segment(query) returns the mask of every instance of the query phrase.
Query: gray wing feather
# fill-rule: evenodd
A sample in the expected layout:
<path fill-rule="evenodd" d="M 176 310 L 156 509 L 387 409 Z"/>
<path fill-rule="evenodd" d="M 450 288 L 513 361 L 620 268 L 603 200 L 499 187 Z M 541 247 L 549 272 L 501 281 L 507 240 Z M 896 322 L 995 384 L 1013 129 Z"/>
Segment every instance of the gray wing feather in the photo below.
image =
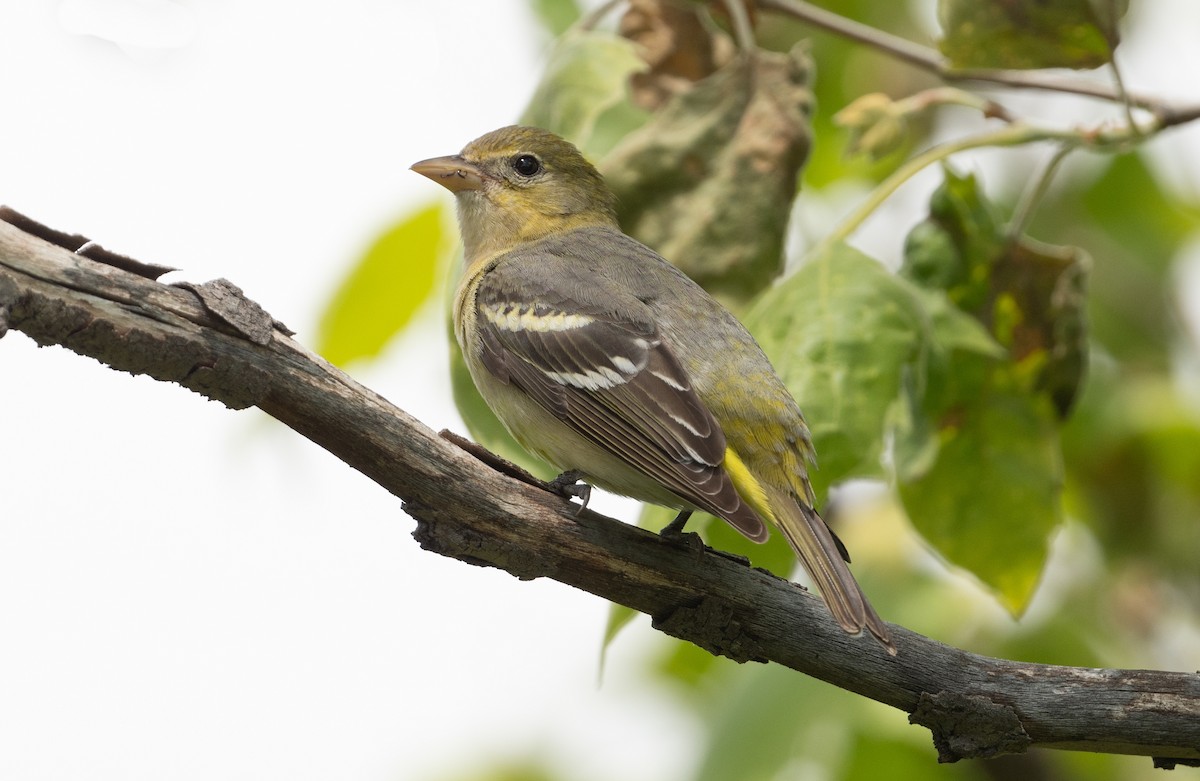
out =
<path fill-rule="evenodd" d="M 726 444 L 724 434 L 656 327 L 648 307 L 636 297 L 609 292 L 601 302 L 583 291 L 585 282 L 562 274 L 521 274 L 502 261 L 481 280 L 476 296 L 482 363 L 497 378 L 515 385 L 566 425 L 668 488 L 688 503 L 725 519 L 753 540 L 763 541 L 768 533 L 761 519 L 743 502 L 722 465 Z M 536 259 L 522 258 L 522 265 Z"/>

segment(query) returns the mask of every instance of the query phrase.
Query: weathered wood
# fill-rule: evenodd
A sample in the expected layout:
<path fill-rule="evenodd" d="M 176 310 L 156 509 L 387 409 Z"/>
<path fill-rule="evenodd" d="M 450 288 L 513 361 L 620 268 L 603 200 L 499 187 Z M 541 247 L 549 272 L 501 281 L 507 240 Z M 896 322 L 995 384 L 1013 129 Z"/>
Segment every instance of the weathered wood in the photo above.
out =
<path fill-rule="evenodd" d="M 59 344 L 121 370 L 175 382 L 235 409 L 256 405 L 397 495 L 419 526 L 414 535 L 424 548 L 473 564 L 499 567 L 522 579 L 548 577 L 651 615 L 657 629 L 738 661 L 773 661 L 911 713 L 911 720 L 932 729 L 942 761 L 1023 751 L 1030 746 L 1155 756 L 1162 766 L 1200 762 L 1200 674 L 1138 670 L 1106 670 L 1031 664 L 988 658 L 953 648 L 897 626 L 891 628 L 900 654 L 893 658 L 869 638 L 845 635 L 818 599 L 797 586 L 701 545 L 672 541 L 588 511 L 579 514 L 560 497 L 489 468 L 292 340 L 283 328 L 252 306 L 229 301 L 231 285 L 221 285 L 222 314 L 215 314 L 192 289 L 171 286 L 74 254 L 0 221 L 0 336 L 6 326 L 24 332 L 41 344 Z"/>

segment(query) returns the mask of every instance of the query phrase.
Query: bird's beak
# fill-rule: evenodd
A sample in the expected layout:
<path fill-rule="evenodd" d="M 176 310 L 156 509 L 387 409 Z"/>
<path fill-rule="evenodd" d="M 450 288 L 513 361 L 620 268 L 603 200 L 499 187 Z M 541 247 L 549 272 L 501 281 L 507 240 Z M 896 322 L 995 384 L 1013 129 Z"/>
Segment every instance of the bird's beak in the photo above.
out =
<path fill-rule="evenodd" d="M 457 155 L 424 160 L 411 165 L 412 170 L 440 184 L 452 192 L 483 189 L 486 176 L 477 166 Z"/>

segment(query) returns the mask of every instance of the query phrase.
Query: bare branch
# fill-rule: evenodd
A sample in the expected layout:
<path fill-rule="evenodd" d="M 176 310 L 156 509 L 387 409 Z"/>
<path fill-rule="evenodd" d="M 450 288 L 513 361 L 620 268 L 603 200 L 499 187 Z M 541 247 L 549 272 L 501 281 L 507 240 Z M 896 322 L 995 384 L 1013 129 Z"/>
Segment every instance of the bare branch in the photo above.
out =
<path fill-rule="evenodd" d="M 983 657 L 947 646 L 897 626 L 892 628 L 899 654 L 894 659 L 869 638 L 846 636 L 818 599 L 793 584 L 698 544 L 680 544 L 591 512 L 578 515 L 561 498 L 490 469 L 300 345 L 228 283 L 188 288 L 173 286 L 78 255 L 0 221 L 0 326 L 22 331 L 41 344 L 59 344 L 123 370 L 175 382 L 236 409 L 256 405 L 398 496 L 419 525 L 414 535 L 424 548 L 477 565 L 499 567 L 522 579 L 548 577 L 649 614 L 657 629 L 738 661 L 773 661 L 911 713 L 910 720 L 930 728 L 943 761 L 1024 751 L 1031 746 L 1156 756 L 1161 766 L 1200 762 L 1200 675 L 1139 670 L 1105 670 L 1029 664 Z"/>

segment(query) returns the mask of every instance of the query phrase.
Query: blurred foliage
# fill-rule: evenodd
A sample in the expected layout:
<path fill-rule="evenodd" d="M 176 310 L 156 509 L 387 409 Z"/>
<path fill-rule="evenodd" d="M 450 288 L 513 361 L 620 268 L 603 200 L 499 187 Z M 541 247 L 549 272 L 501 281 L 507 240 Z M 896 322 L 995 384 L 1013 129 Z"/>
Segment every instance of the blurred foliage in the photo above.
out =
<path fill-rule="evenodd" d="M 1088 159 L 1086 168 L 1075 176 L 1063 178 L 1035 214 L 1029 231 L 1049 241 L 1096 249 L 1098 261 L 1091 273 L 1088 298 L 1088 320 L 1096 342 L 1117 361 L 1140 370 L 1163 371 L 1180 337 L 1178 307 L 1172 274 L 1178 254 L 1200 225 L 1200 198 L 1195 194 L 1172 194 L 1139 153 L 1129 153 L 1102 159 Z"/>
<path fill-rule="evenodd" d="M 863 478 L 894 483 L 884 498 L 839 500 L 828 514 L 855 557 L 855 571 L 883 616 L 951 644 L 1008 658 L 1063 664 L 1195 669 L 1200 652 L 1178 638 L 1200 637 L 1200 410 L 1181 378 L 1200 364 L 1197 336 L 1184 328 L 1176 288 L 1181 254 L 1200 234 L 1200 197 L 1171 189 L 1142 153 L 1071 157 L 1031 211 L 1023 236 L 1009 233 L 1019 194 L 947 167 L 924 220 L 908 233 L 900 274 L 846 245 L 808 259 L 773 287 L 768 284 L 781 267 L 784 225 L 803 177 L 802 205 L 821 201 L 845 182 L 868 187 L 929 142 L 931 122 L 957 120 L 939 133 L 970 133 L 979 115 L 912 112 L 868 146 L 864 133 L 879 123 L 836 127 L 831 117 L 867 94 L 866 109 L 934 87 L 934 79 L 875 50 L 754 8 L 756 42 L 771 55 L 739 56 L 728 18 L 695 1 L 669 8 L 653 0 L 637 0 L 626 18 L 583 30 L 575 0 L 529 0 L 535 16 L 558 39 L 524 118 L 576 140 L 621 192 L 625 224 L 738 306 L 808 415 L 822 467 L 814 476 L 820 495 L 843 496 L 842 484 Z M 940 767 L 926 732 L 908 726 L 902 714 L 773 665 L 738 665 L 664 637 L 647 660 L 648 675 L 702 726 L 704 738 L 689 779 L 865 778 L 981 778 L 1132 779 L 1157 777 L 1146 759 L 1053 752 Z M 1093 67 L 1110 59 L 1124 2 L 947 2 L 940 4 L 944 50 L 963 67 Z M 425 212 L 401 221 L 390 246 L 391 278 L 369 270 L 373 251 L 330 305 L 331 333 L 363 329 L 362 345 L 338 335 L 330 356 L 374 356 L 435 287 L 409 264 L 435 268 L 444 229 Z M 476 394 L 459 356 L 452 363 L 455 397 L 473 437 L 503 455 L 533 467 Z M 756 547 L 721 522 L 698 514 L 688 525 L 709 543 L 784 575 L 796 566 L 779 537 Z M 920 41 L 922 4 L 831 0 L 821 5 L 853 20 Z M 469 777 L 547 781 L 558 777 L 535 759 Z M 1037 186 L 1028 158 L 1009 153 L 1009 178 L 1020 188 Z M 763 84 L 763 62 L 790 63 L 778 90 Z M 636 614 L 616 607 L 604 634 L 606 646 Z M 758 148 L 760 120 L 781 131 L 782 148 Z M 646 507 L 640 523 L 659 529 L 674 512 Z M 380 322 L 339 324 L 348 312 L 369 313 Z M 854 143 L 878 154 L 845 159 Z M 766 112 L 755 101 L 790 99 Z M 997 605 L 1026 613 L 1016 621 Z"/>
<path fill-rule="evenodd" d="M 857 250 L 841 244 L 825 255 L 813 259 L 758 299 L 744 319 L 795 397 L 802 399 L 822 468 L 812 476 L 819 497 L 828 486 L 856 477 L 885 478 L 883 458 L 889 436 L 900 418 L 906 417 L 928 388 L 932 374 L 946 372 L 946 363 L 961 358 L 961 352 L 973 353 L 986 362 L 998 358 L 999 349 L 978 324 L 938 295 L 929 295 Z"/>
<path fill-rule="evenodd" d="M 938 421 L 938 451 L 936 461 L 918 477 L 909 477 L 900 484 L 900 496 L 911 519 L 922 536 L 952 563 L 965 568 L 995 590 L 998 598 L 1015 614 L 1024 610 L 1033 594 L 1047 557 L 1050 532 L 1061 522 L 1060 492 L 1062 477 L 1057 434 L 1049 406 L 993 380 L 1002 372 L 982 370 Z"/>
<path fill-rule="evenodd" d="M 1198 360 L 1197 335 L 1186 333 L 1179 308 L 1177 268 L 1181 253 L 1200 231 L 1200 195 L 1170 192 L 1140 154 L 1132 153 L 1094 161 L 1077 176 L 1067 178 L 1048 196 L 1030 228 L 1050 240 L 1074 243 L 1104 252 L 1094 267 L 1087 300 L 1090 329 L 1104 360 L 1090 372 L 1079 405 L 1064 430 L 1063 448 L 1072 511 L 1090 524 L 1117 567 L 1149 567 L 1166 575 L 1171 588 L 1181 589 L 1194 606 L 1200 600 L 1200 480 L 1200 409 L 1180 388 L 1177 375 Z"/>
<path fill-rule="evenodd" d="M 443 776 L 443 781 L 555 781 L 559 777 L 549 769 L 542 767 L 537 760 L 532 758 L 525 761 L 510 761 L 479 770 Z"/>
<path fill-rule="evenodd" d="M 893 150 L 877 159 L 860 156 L 849 158 L 847 145 L 850 131 L 837 127 L 833 118 L 839 110 L 866 93 L 877 92 L 897 99 L 937 85 L 937 80 L 917 69 L 898 67 L 894 60 L 867 47 L 850 44 L 845 39 L 805 25 L 788 17 L 764 14 L 756 31 L 760 47 L 775 51 L 788 51 L 799 41 L 805 41 L 815 70 L 810 82 L 816 109 L 811 118 L 812 147 L 803 172 L 803 185 L 810 192 L 857 179 L 881 179 L 905 158 L 928 129 L 928 116 L 919 115 L 912 119 L 908 135 Z M 924 37 L 916 12 L 911 3 L 880 3 L 875 0 L 837 0 L 818 4 L 844 16 L 900 36 L 920 40 Z"/>
<path fill-rule="evenodd" d="M 445 229 L 447 218 L 444 204 L 439 202 L 420 208 L 400 221 L 377 238 L 350 271 L 327 304 L 318 326 L 316 351 L 334 364 L 342 366 L 357 359 L 376 358 L 394 336 L 406 327 L 415 314 L 433 295 L 449 242 Z"/>
<path fill-rule="evenodd" d="M 537 19 L 549 34 L 555 37 L 561 36 L 574 24 L 578 21 L 582 13 L 579 4 L 576 0 L 529 0 L 529 4 Z"/>
<path fill-rule="evenodd" d="M 1058 0 L 1048 3 L 1043 0 L 938 0 L 938 15 L 944 34 L 938 45 L 955 67 L 1027 69 L 1042 68 L 1094 68 L 1108 63 L 1117 41 L 1115 30 L 1116 19 L 1104 13 L 1093 0 Z"/>
<path fill-rule="evenodd" d="M 1200 413 L 1165 374 L 1141 373 L 1123 376 L 1110 368 L 1100 377 L 1094 377 L 1064 438 L 1064 456 L 1074 500 L 1072 510 L 1088 522 L 1118 566 L 1146 566 L 1166 577 L 1177 588 L 1184 589 L 1193 604 L 1200 604 L 1200 478 Z"/>
<path fill-rule="evenodd" d="M 904 504 L 918 530 L 949 560 L 966 568 L 994 588 L 1009 609 L 1020 613 L 1033 593 L 1044 562 L 1049 533 L 1061 521 L 1060 491 L 1063 478 L 1056 418 L 1071 409 L 1085 366 L 1084 281 L 1089 263 L 1077 249 L 1052 247 L 1008 234 L 974 177 L 959 177 L 946 168 L 944 182 L 932 195 L 929 218 L 914 228 L 907 239 L 901 275 L 931 290 L 943 291 L 956 307 L 978 320 L 1004 349 L 1004 361 L 986 362 L 966 356 L 928 383 L 932 387 L 912 427 L 918 441 L 903 436 L 897 444 L 897 474 Z M 938 450 L 929 464 L 930 443 Z"/>

